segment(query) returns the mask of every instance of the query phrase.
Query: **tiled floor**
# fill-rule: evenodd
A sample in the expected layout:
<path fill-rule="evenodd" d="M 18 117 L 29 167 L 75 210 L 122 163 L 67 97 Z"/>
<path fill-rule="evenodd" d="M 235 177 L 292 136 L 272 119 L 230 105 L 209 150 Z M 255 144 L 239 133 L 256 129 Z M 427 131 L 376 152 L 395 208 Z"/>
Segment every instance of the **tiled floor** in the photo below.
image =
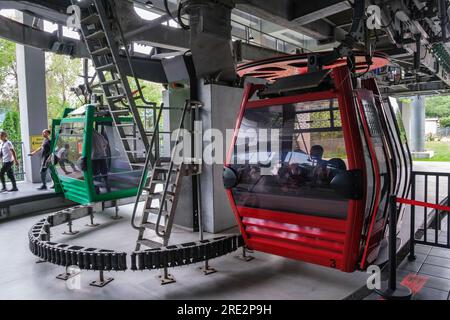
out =
<path fill-rule="evenodd" d="M 405 260 L 399 267 L 398 275 L 400 281 L 407 275 L 412 273 L 417 276 L 425 278 L 425 283 L 422 289 L 413 295 L 413 299 L 422 300 L 450 300 L 450 249 L 443 249 L 421 245 L 416 245 L 416 261 L 411 261 Z"/>
<path fill-rule="evenodd" d="M 450 249 L 444 249 L 417 244 L 416 247 L 416 259 L 410 262 L 407 257 L 398 267 L 397 276 L 398 282 L 410 288 L 413 293 L 412 300 L 450 300 Z M 371 294 L 367 299 L 372 300 L 381 298 L 375 294 Z"/>

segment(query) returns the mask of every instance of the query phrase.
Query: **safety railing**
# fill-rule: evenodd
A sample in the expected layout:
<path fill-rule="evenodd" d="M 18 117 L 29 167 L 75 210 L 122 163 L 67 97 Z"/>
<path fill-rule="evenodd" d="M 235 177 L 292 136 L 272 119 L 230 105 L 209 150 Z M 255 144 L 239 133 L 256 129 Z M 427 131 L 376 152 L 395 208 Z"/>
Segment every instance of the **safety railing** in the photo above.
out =
<path fill-rule="evenodd" d="M 415 260 L 415 245 L 420 244 L 430 246 L 450 249 L 450 232 L 449 225 L 450 201 L 449 197 L 450 191 L 450 173 L 424 172 L 413 171 L 411 179 L 411 199 L 399 198 L 394 195 L 389 196 L 389 233 L 388 244 L 389 250 L 388 279 L 380 288 L 375 290 L 380 296 L 386 299 L 411 299 L 412 293 L 410 289 L 402 285 L 397 283 L 397 251 L 396 247 L 398 210 L 397 203 L 410 206 L 410 228 L 409 261 Z M 421 224 L 418 231 L 416 229 L 417 222 Z M 419 217 L 422 221 L 417 221 Z"/>
<path fill-rule="evenodd" d="M 437 129 L 437 136 L 440 137 L 450 137 L 450 127 L 441 127 Z"/>
<path fill-rule="evenodd" d="M 450 249 L 450 226 L 449 222 L 450 204 L 450 173 L 426 172 L 419 172 L 415 171 L 412 175 L 411 195 L 411 199 L 405 199 L 397 198 L 397 202 L 411 206 L 410 215 L 411 219 L 410 224 L 410 259 L 414 259 L 415 253 L 415 244 L 419 244 Z M 420 223 L 419 230 L 416 231 L 416 226 Z"/>

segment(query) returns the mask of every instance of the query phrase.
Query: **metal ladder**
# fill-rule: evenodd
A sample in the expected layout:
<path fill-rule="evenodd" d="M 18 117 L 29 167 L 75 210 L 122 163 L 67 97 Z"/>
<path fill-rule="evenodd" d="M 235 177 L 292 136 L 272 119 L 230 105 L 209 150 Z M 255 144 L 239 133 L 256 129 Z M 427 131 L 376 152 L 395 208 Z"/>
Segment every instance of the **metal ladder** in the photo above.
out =
<path fill-rule="evenodd" d="M 150 162 L 150 153 L 146 159 L 146 163 L 139 187 L 131 221 L 132 227 L 138 231 L 138 235 L 135 250 L 138 251 L 144 246 L 150 248 L 156 248 L 168 245 L 172 229 L 181 187 L 182 177 L 189 175 L 198 174 L 198 166 L 188 163 L 175 163 L 177 148 L 173 148 L 170 159 L 162 157 L 155 160 L 153 164 Z M 195 108 L 196 112 L 203 105 L 199 102 L 187 100 L 184 106 L 180 120 L 178 133 L 175 142 L 179 141 L 186 117 L 187 113 Z M 135 225 L 135 220 L 139 202 L 145 190 L 145 202 L 139 225 Z M 151 142 L 151 148 L 152 148 L 158 135 L 159 126 L 156 126 Z M 147 231 L 152 232 L 151 237 L 158 237 L 159 242 L 145 238 Z M 163 108 L 161 108 L 159 112 L 157 124 L 159 122 Z M 162 191 L 156 191 L 157 185 L 162 185 Z M 151 172 L 151 176 L 147 178 L 148 172 Z M 155 206 L 155 199 L 159 205 Z M 149 219 L 153 216 L 154 219 Z"/>
<path fill-rule="evenodd" d="M 149 104 L 143 96 L 139 82 L 134 75 L 130 55 L 127 49 L 119 23 L 112 22 L 106 8 L 101 0 L 91 0 L 92 4 L 81 19 L 81 28 L 80 32 L 85 42 L 93 62 L 98 77 L 105 96 L 107 105 L 115 126 L 118 132 L 131 166 L 135 169 L 143 166 L 147 156 L 147 152 L 152 153 L 149 144 L 147 135 L 139 113 L 139 108 L 136 104 L 136 100 L 139 98 L 147 104 Z M 125 56 L 137 85 L 139 94 L 136 99 L 134 96 L 124 69 L 123 63 L 120 62 L 119 46 L 114 39 L 117 32 L 112 32 L 113 28 L 119 31 L 120 37 L 122 42 L 125 46 Z M 125 117 L 133 117 L 133 123 L 120 121 Z"/>

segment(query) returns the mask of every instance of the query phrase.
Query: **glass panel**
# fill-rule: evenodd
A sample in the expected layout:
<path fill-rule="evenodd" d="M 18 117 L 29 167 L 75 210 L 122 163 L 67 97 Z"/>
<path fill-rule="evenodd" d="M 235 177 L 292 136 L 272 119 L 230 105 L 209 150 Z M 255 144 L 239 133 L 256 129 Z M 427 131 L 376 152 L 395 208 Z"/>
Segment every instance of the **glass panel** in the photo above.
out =
<path fill-rule="evenodd" d="M 131 166 L 119 135 L 116 129 L 112 125 L 112 123 L 98 123 L 92 133 L 92 151 L 91 155 L 94 184 L 96 193 L 100 194 L 129 189 L 135 188 L 138 186 L 142 172 L 142 170 L 133 170 Z M 128 140 L 132 147 L 134 140 Z"/>
<path fill-rule="evenodd" d="M 76 123 L 65 123 L 60 126 L 60 131 L 54 153 L 57 157 L 58 161 L 55 167 L 57 171 L 58 175 L 69 177 L 75 179 L 84 180 L 84 176 L 82 170 L 82 156 L 84 136 L 84 123 L 80 122 Z"/>
<path fill-rule="evenodd" d="M 348 201 L 337 194 L 330 184 L 334 177 L 340 173 L 345 172 L 348 165 L 337 99 L 271 106 L 246 110 L 238 135 L 232 160 L 232 166 L 238 173 L 239 184 L 232 190 L 237 206 L 261 208 L 278 211 L 345 219 L 347 215 Z M 273 141 L 268 138 L 277 133 L 277 129 L 279 133 Z"/>

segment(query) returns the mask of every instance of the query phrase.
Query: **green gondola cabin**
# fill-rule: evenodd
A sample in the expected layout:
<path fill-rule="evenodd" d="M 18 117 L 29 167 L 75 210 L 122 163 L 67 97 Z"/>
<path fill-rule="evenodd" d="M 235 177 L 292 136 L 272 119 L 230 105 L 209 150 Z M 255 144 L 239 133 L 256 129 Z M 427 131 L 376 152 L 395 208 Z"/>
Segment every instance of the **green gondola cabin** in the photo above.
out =
<path fill-rule="evenodd" d="M 55 191 L 63 192 L 65 197 L 70 200 L 82 204 L 115 200 L 135 196 L 142 174 L 142 168 L 133 168 L 128 158 L 119 135 L 112 118 L 108 112 L 97 112 L 95 105 L 86 105 L 78 109 L 66 109 L 62 119 L 53 120 L 52 154 L 53 160 L 50 168 L 57 190 Z M 127 123 L 119 130 L 129 130 L 131 136 L 133 125 L 133 118 L 120 117 L 121 125 Z M 145 149 L 138 139 L 134 140 L 130 139 L 134 143 L 133 150 L 136 150 L 136 156 L 145 157 Z"/>

